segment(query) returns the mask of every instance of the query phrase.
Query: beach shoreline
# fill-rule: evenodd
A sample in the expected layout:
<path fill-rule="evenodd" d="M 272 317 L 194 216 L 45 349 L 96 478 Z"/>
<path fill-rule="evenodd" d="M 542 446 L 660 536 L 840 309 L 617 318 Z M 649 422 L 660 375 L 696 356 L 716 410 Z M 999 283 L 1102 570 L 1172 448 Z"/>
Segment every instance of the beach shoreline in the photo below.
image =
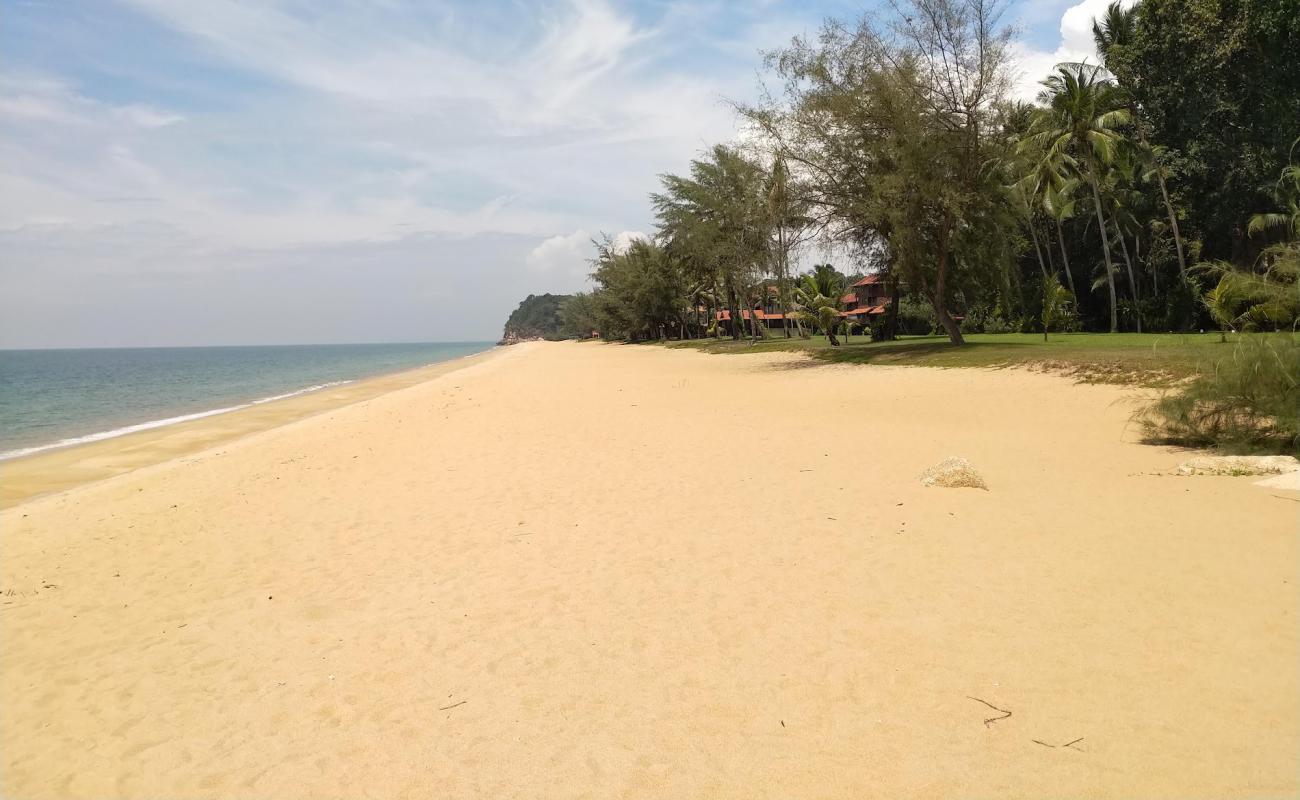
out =
<path fill-rule="evenodd" d="M 1246 477 L 1179 477 L 1171 474 L 1187 452 L 1139 444 L 1130 419 L 1138 393 L 1026 371 L 824 365 L 784 353 L 725 358 L 667 348 L 531 342 L 495 351 L 463 369 L 1 511 L 4 558 L 0 560 L 0 795 L 29 798 L 422 797 L 1170 797 L 1214 799 L 1294 795 L 1300 695 L 1295 501 Z M 920 473 L 948 456 L 968 458 L 988 490 L 923 487 Z"/>
<path fill-rule="evenodd" d="M 503 348 L 495 345 L 480 352 L 415 367 L 301 389 L 278 396 L 247 401 L 228 409 L 216 409 L 178 417 L 177 421 L 159 420 L 132 426 L 122 433 L 89 434 L 98 438 L 61 445 L 45 445 L 32 452 L 0 459 L 0 509 L 13 507 L 23 502 L 200 452 L 269 429 L 428 381 L 498 355 Z"/>

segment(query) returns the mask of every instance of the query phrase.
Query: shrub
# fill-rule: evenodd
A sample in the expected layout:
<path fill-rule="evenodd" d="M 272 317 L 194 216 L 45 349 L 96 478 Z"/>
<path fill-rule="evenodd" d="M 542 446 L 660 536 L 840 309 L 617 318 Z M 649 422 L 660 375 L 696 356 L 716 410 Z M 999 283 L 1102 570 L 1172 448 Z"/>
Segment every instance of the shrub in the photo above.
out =
<path fill-rule="evenodd" d="M 1176 391 L 1160 398 L 1140 414 L 1149 439 L 1154 441 L 1199 446 L 1211 446 L 1232 452 L 1255 452 L 1262 451 L 1300 453 L 1300 340 L 1290 333 L 1241 335 L 1229 355 L 1202 364 L 1191 381 Z"/>

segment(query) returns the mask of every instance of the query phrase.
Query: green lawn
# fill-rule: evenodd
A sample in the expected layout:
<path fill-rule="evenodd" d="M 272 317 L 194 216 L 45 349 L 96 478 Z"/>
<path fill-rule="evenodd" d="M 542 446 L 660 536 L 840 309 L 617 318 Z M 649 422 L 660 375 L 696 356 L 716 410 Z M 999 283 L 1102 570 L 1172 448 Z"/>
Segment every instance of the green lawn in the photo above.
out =
<path fill-rule="evenodd" d="M 1232 335 L 1226 345 L 1220 342 L 1220 334 L 1102 334 L 1096 333 L 1052 334 L 1046 343 L 1041 334 L 969 334 L 965 346 L 954 346 L 943 336 L 906 337 L 890 342 L 868 342 L 865 336 L 854 336 L 851 342 L 832 349 L 825 337 L 786 340 L 778 330 L 775 335 L 757 342 L 710 339 L 668 343 L 670 347 L 691 348 L 713 353 L 734 354 L 781 351 L 803 352 L 831 363 L 859 363 L 945 367 L 1001 367 L 1026 366 L 1066 373 L 1087 382 L 1134 383 L 1146 385 L 1167 385 L 1191 374 L 1199 363 L 1231 352 Z"/>

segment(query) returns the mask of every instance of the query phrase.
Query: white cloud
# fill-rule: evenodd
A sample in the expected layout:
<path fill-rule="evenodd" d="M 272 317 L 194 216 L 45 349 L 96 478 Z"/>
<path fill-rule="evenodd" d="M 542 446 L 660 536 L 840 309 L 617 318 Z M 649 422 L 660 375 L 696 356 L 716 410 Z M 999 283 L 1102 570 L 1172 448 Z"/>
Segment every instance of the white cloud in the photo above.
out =
<path fill-rule="evenodd" d="M 568 276 L 586 276 L 590 271 L 589 260 L 595 256 L 594 236 L 585 230 L 577 230 L 569 234 L 557 235 L 547 238 L 530 251 L 525 261 L 528 268 L 536 272 Z M 634 241 L 650 239 L 648 235 L 640 231 L 625 230 L 611 236 L 614 252 L 625 253 Z"/>
<path fill-rule="evenodd" d="M 579 272 L 585 274 L 589 268 L 587 262 L 595 253 L 591 243 L 592 236 L 584 230 L 578 230 L 566 235 L 557 235 L 547 238 L 533 249 L 526 258 L 525 264 L 531 270 L 544 273 Z"/>
<path fill-rule="evenodd" d="M 622 253 L 626 252 L 631 246 L 634 241 L 643 240 L 649 240 L 650 236 L 640 231 L 621 231 L 613 237 L 613 248 L 615 252 Z"/>
<path fill-rule="evenodd" d="M 114 113 L 129 123 L 144 128 L 158 128 L 176 124 L 185 120 L 184 116 L 156 109 L 146 105 L 134 104 L 113 109 Z"/>
<path fill-rule="evenodd" d="M 1017 100 L 1033 101 L 1041 88 L 1040 81 L 1047 77 L 1058 63 L 1087 61 L 1094 64 L 1101 63 L 1095 47 L 1092 30 L 1093 20 L 1103 16 L 1112 0 L 1082 0 L 1064 11 L 1059 24 L 1060 42 L 1054 50 L 1048 51 L 1017 44 L 1013 50 L 1019 76 L 1013 86 L 1013 94 Z M 1120 0 L 1121 6 L 1127 8 L 1133 5 L 1137 0 Z"/>

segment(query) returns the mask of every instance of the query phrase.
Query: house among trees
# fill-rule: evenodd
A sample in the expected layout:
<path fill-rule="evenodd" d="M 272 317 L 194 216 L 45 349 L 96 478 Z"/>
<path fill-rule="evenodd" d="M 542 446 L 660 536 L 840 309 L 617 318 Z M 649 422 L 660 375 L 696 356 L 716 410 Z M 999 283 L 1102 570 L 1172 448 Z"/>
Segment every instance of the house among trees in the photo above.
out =
<path fill-rule="evenodd" d="M 857 323 L 866 324 L 871 316 L 884 315 L 891 301 L 891 291 L 880 274 L 871 274 L 853 284 L 848 292 L 841 299 L 844 309 L 839 316 L 851 318 Z"/>
<path fill-rule="evenodd" d="M 754 312 L 747 308 L 739 309 L 744 324 L 747 328 L 752 312 L 760 325 L 767 329 L 781 329 L 784 325 L 785 315 L 781 312 L 779 300 L 779 293 L 776 286 L 768 286 L 765 301 L 762 308 Z M 723 330 L 730 333 L 731 312 L 725 309 L 716 312 L 715 319 Z"/>

